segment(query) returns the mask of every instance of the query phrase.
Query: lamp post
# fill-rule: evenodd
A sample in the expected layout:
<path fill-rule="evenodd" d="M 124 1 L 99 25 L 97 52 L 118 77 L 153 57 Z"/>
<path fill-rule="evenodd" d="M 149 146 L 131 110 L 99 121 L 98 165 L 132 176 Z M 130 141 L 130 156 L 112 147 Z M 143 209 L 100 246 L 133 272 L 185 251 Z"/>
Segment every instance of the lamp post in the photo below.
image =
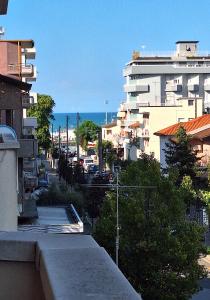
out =
<path fill-rule="evenodd" d="M 106 110 L 106 125 L 108 122 L 108 116 L 107 107 Z M 105 100 L 105 104 L 108 105 L 108 100 Z"/>

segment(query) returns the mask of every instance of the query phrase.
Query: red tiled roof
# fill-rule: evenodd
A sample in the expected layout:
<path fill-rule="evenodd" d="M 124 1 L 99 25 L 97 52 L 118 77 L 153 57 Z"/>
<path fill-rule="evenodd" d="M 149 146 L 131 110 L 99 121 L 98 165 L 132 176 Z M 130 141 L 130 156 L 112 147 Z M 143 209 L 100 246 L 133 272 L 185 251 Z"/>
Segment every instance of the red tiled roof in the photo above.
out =
<path fill-rule="evenodd" d="M 177 123 L 173 125 L 156 132 L 153 134 L 160 136 L 164 135 L 165 136 L 171 136 L 175 135 L 180 126 L 184 127 L 187 133 L 192 131 L 203 127 L 207 125 L 210 125 L 210 114 L 206 114 L 200 117 L 199 117 L 187 122 L 183 122 Z"/>

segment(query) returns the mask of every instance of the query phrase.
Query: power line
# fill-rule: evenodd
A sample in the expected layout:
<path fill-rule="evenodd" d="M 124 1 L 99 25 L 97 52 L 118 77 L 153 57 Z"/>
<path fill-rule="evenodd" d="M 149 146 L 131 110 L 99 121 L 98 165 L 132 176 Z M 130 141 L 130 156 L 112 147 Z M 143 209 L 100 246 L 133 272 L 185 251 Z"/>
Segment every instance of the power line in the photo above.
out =
<path fill-rule="evenodd" d="M 92 188 L 109 188 L 113 189 L 116 188 L 116 194 L 117 192 L 116 199 L 116 234 L 115 253 L 115 259 L 117 267 L 119 263 L 118 261 L 119 255 L 120 238 L 119 231 L 120 230 L 119 223 L 119 188 L 121 189 L 125 188 L 128 189 L 155 189 L 158 187 L 156 186 L 144 186 L 136 185 L 132 186 L 128 185 L 120 185 L 119 182 L 119 175 L 117 171 L 117 177 L 116 175 L 117 183 L 115 184 L 81 184 L 81 186 L 84 186 Z"/>

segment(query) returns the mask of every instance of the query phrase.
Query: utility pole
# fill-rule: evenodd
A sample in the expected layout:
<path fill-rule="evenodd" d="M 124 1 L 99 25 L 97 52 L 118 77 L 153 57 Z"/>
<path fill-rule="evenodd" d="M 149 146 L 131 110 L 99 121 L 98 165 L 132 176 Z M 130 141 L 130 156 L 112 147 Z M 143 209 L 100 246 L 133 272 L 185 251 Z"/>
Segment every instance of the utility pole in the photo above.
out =
<path fill-rule="evenodd" d="M 117 178 L 116 193 L 117 193 L 116 198 L 117 196 L 116 203 L 116 265 L 118 266 L 119 249 L 119 178 L 118 169 L 117 171 Z"/>
<path fill-rule="evenodd" d="M 103 163 L 102 148 L 102 132 L 101 127 L 98 132 L 98 150 L 99 166 L 99 173 L 101 176 L 103 169 Z"/>
<path fill-rule="evenodd" d="M 54 157 L 53 159 L 54 155 L 54 144 L 53 129 L 53 124 L 52 122 L 51 129 L 51 143 L 52 147 L 51 158 L 51 167 L 54 168 Z"/>
<path fill-rule="evenodd" d="M 53 123 L 52 122 L 51 131 L 51 138 L 52 148 L 54 148 L 54 140 L 53 131 L 54 131 L 53 127 Z"/>
<path fill-rule="evenodd" d="M 107 107 L 106 110 L 106 125 L 108 122 L 108 116 Z M 108 100 L 105 100 L 105 104 L 108 105 Z"/>
<path fill-rule="evenodd" d="M 120 238 L 120 233 L 119 235 L 120 230 L 119 219 L 119 190 L 126 189 L 124 190 L 135 189 L 133 190 L 143 189 L 154 190 L 158 187 L 154 186 L 140 186 L 120 185 L 119 180 L 119 171 L 117 168 L 116 177 L 116 184 L 82 184 L 82 186 L 86 186 L 92 188 L 103 188 L 107 189 L 110 188 L 111 190 L 116 189 L 116 233 L 115 254 L 116 264 L 118 267 L 119 261 L 119 250 L 120 242 L 119 244 Z M 148 212 L 147 208 L 145 208 L 146 212 L 147 217 L 148 216 Z M 149 205 L 149 201 L 148 203 L 145 205 Z"/>
<path fill-rule="evenodd" d="M 78 163 L 80 159 L 79 150 L 79 123 L 80 117 L 78 112 L 77 111 L 77 116 L 76 121 L 77 121 L 76 125 L 77 131 L 76 138 L 77 152 L 77 161 Z"/>
<path fill-rule="evenodd" d="M 66 159 L 68 163 L 68 156 L 69 148 L 68 150 L 69 146 L 69 142 L 68 144 L 69 136 L 68 135 L 69 121 L 69 117 L 67 114 L 66 119 L 66 132 L 67 142 L 67 146 Z"/>
<path fill-rule="evenodd" d="M 60 159 L 61 151 L 61 135 L 60 137 L 61 130 L 61 126 L 59 126 L 59 136 L 57 137 L 59 137 L 58 141 L 59 145 L 59 157 Z"/>

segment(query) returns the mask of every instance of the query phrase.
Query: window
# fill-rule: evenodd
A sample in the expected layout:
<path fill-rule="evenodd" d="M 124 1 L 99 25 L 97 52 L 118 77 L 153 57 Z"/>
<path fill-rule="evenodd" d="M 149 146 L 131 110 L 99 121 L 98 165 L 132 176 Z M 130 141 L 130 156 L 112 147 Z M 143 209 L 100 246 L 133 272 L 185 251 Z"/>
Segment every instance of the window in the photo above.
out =
<path fill-rule="evenodd" d="M 131 97 L 135 97 L 139 95 L 140 94 L 136 92 L 132 92 L 130 93 Z"/>
<path fill-rule="evenodd" d="M 188 100 L 188 106 L 193 106 L 194 104 L 194 100 Z"/>
<path fill-rule="evenodd" d="M 107 135 L 112 134 L 112 130 L 107 130 Z"/>
<path fill-rule="evenodd" d="M 178 123 L 183 122 L 184 122 L 184 118 L 178 118 Z"/>
<path fill-rule="evenodd" d="M 12 127 L 13 125 L 13 110 L 6 110 L 6 125 Z"/>

